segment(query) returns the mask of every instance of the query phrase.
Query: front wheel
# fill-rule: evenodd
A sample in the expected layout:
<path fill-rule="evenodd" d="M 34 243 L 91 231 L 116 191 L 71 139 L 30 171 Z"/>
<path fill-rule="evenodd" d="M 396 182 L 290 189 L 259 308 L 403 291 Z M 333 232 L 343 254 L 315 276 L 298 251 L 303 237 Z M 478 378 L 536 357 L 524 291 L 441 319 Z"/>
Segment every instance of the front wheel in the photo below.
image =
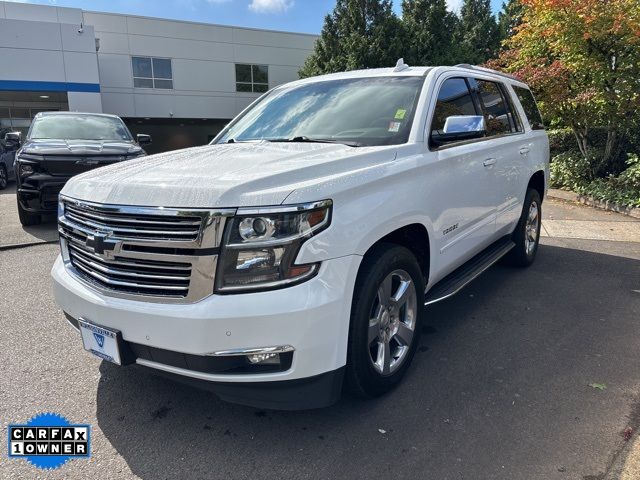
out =
<path fill-rule="evenodd" d="M 353 300 L 351 317 L 347 372 L 347 385 L 352 392 L 365 397 L 375 397 L 387 392 L 400 382 L 411 362 L 419 340 L 423 309 L 424 278 L 415 256 L 406 248 L 391 244 L 382 244 L 369 253 L 364 259 L 357 279 Z"/>
<path fill-rule="evenodd" d="M 508 254 L 507 259 L 510 264 L 520 267 L 527 267 L 533 263 L 538 249 L 539 243 L 541 224 L 541 200 L 538 191 L 534 189 L 529 189 L 526 194 L 525 200 L 521 217 L 513 233 L 512 238 L 515 243 L 515 247 Z"/>

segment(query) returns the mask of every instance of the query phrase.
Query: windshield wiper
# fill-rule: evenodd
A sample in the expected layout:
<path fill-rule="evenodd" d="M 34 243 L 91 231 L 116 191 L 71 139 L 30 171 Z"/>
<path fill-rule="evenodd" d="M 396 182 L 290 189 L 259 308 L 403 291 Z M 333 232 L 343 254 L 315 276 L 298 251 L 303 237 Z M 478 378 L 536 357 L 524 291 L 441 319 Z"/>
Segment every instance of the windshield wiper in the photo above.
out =
<path fill-rule="evenodd" d="M 340 140 L 328 139 L 316 138 L 312 138 L 305 136 L 297 136 L 290 138 L 286 138 L 264 139 L 265 141 L 272 142 L 304 143 L 321 143 L 342 144 L 353 147 L 359 147 L 363 145 L 358 142 L 352 141 Z"/>
<path fill-rule="evenodd" d="M 234 143 L 248 143 L 257 142 L 260 140 L 258 139 L 254 139 L 240 140 L 236 140 L 235 138 L 231 138 L 227 140 L 223 143 L 233 144 Z"/>

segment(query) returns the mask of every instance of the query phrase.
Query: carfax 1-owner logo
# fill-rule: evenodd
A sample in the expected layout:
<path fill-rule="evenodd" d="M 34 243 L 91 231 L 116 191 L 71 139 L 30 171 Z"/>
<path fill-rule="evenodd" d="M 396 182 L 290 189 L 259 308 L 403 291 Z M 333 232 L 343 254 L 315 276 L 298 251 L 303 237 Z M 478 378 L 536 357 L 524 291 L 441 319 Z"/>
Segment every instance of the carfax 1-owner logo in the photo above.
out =
<path fill-rule="evenodd" d="M 43 469 L 53 469 L 58 468 L 71 458 L 90 458 L 90 443 L 91 429 L 90 425 L 83 424 L 73 425 L 66 418 L 55 413 L 42 413 L 33 417 L 25 424 L 13 424 L 8 426 L 8 456 L 14 458 L 24 458 L 37 467 Z"/>

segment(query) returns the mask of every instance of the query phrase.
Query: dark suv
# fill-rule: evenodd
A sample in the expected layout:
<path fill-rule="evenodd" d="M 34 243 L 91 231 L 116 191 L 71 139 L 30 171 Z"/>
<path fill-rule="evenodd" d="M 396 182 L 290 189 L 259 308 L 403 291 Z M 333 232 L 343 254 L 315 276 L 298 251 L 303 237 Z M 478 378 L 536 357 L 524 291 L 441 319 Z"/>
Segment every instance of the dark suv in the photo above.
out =
<path fill-rule="evenodd" d="M 24 143 L 17 152 L 15 158 L 15 170 L 17 181 L 17 198 L 19 218 L 22 225 L 33 225 L 41 222 L 41 215 L 55 213 L 57 209 L 58 194 L 68 179 L 77 174 L 102 166 L 146 155 L 140 145 L 149 144 L 151 140 L 149 135 L 139 134 L 135 140 L 123 121 L 115 115 L 63 112 L 41 112 L 35 116 Z"/>

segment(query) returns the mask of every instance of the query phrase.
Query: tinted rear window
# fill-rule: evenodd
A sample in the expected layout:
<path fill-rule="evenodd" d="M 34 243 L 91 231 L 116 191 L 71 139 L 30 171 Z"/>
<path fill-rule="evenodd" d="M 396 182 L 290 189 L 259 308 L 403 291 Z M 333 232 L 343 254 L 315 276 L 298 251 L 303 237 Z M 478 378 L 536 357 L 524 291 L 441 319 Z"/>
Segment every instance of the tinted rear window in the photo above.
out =
<path fill-rule="evenodd" d="M 493 82 L 476 79 L 478 94 L 481 100 L 486 124 L 487 136 L 493 136 L 507 133 L 511 133 L 511 124 L 508 110 L 498 84 Z"/>
<path fill-rule="evenodd" d="M 537 130 L 544 129 L 544 125 L 542 121 L 541 115 L 536 104 L 535 100 L 531 91 L 525 88 L 514 86 L 514 90 L 522 106 L 530 125 L 533 130 Z"/>

